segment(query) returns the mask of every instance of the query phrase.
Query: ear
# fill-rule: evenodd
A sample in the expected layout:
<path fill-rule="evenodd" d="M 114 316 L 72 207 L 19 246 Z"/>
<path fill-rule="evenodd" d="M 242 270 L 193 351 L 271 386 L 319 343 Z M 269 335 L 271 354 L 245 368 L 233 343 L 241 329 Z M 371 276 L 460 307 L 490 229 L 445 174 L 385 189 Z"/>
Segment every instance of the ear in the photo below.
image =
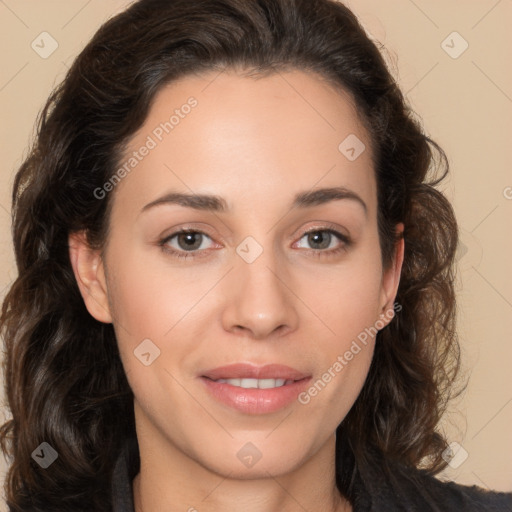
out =
<path fill-rule="evenodd" d="M 404 255 L 404 241 L 403 234 L 404 226 L 402 222 L 396 225 L 396 232 L 401 235 L 399 240 L 395 243 L 395 249 L 393 259 L 390 265 L 383 273 L 381 287 L 381 319 L 387 325 L 393 317 L 389 313 L 390 311 L 394 311 L 394 302 L 398 289 L 403 261 Z"/>
<path fill-rule="evenodd" d="M 92 316 L 97 320 L 104 323 L 112 323 L 112 317 L 108 297 L 104 267 L 100 252 L 91 248 L 88 243 L 84 231 L 70 234 L 68 238 L 69 246 L 69 254 L 71 263 L 76 280 L 87 309 Z"/>

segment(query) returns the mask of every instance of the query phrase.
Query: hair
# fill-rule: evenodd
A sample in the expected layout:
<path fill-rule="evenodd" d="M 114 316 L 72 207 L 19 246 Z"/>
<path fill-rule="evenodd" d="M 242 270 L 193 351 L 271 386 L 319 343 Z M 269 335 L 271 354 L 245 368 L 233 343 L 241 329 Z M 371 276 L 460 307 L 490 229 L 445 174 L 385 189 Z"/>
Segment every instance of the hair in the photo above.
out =
<path fill-rule="evenodd" d="M 110 482 L 114 463 L 125 441 L 136 439 L 132 395 L 122 366 L 113 325 L 96 321 L 86 310 L 70 263 L 68 234 L 84 230 L 90 247 L 103 249 L 107 240 L 112 194 L 99 201 L 93 191 L 113 177 L 128 141 L 143 124 L 155 95 L 163 86 L 187 75 L 234 68 L 256 77 L 293 69 L 313 73 L 351 95 L 370 137 L 377 189 L 379 238 L 384 268 L 390 266 L 397 241 L 396 224 L 404 222 L 405 253 L 397 299 L 401 311 L 378 333 L 372 362 L 362 391 L 338 430 L 336 454 L 349 448 L 354 461 L 353 473 L 375 464 L 379 457 L 435 474 L 445 466 L 441 453 L 448 444 L 437 426 L 453 392 L 461 356 L 455 330 L 454 256 L 459 234 L 452 206 L 436 187 L 449 171 L 448 159 L 440 146 L 425 134 L 386 65 L 379 44 L 370 39 L 350 9 L 333 0 L 140 0 L 102 25 L 49 98 L 39 116 L 34 144 L 15 176 L 12 197 L 13 239 L 18 275 L 3 301 L 0 326 L 5 345 L 4 375 L 6 396 L 12 416 L 0 429 L 1 448 L 11 462 L 4 487 L 10 511 L 77 510 L 111 510 Z M 58 461 L 43 471 L 30 455 L 44 441 L 58 452 Z M 340 490 L 350 496 L 350 475 L 337 480 Z"/>

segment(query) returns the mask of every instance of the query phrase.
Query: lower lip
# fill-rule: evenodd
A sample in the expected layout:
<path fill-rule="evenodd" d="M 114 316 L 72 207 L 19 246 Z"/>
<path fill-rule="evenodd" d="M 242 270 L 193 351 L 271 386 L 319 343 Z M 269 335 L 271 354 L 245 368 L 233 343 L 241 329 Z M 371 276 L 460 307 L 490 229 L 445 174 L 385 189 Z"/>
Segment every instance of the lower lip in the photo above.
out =
<path fill-rule="evenodd" d="M 279 387 L 267 389 L 252 388 L 248 389 L 224 383 L 217 382 L 205 377 L 201 377 L 208 391 L 219 401 L 235 409 L 247 414 L 259 414 L 272 413 L 285 407 L 295 401 L 300 393 L 305 389 L 310 379 L 310 377 Z"/>

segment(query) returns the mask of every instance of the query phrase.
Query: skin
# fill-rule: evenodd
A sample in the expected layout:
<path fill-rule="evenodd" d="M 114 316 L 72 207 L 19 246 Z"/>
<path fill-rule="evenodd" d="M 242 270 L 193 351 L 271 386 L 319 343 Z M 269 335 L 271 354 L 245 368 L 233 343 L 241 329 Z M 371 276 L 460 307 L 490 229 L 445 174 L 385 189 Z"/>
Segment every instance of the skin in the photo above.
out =
<path fill-rule="evenodd" d="M 193 95 L 199 104 L 115 187 L 108 242 L 103 254 L 88 247 L 82 232 L 70 235 L 70 257 L 88 312 L 100 322 L 113 322 L 126 374 L 135 396 L 134 406 L 142 469 L 133 482 L 136 511 L 295 511 L 301 506 L 310 512 L 351 510 L 350 504 L 337 491 L 334 475 L 335 430 L 355 402 L 367 375 L 374 348 L 374 338 L 306 405 L 296 402 L 276 412 L 257 415 L 245 414 L 218 402 L 207 393 L 198 377 L 205 370 L 236 362 L 286 364 L 319 380 L 364 329 L 375 325 L 394 305 L 403 257 L 403 242 L 398 243 L 391 267 L 382 269 L 377 223 L 377 198 L 370 141 L 349 95 L 331 88 L 317 76 L 294 70 L 256 79 L 232 70 L 187 77 L 158 91 L 145 123 L 130 141 L 127 154 L 139 149 L 159 124 Z M 228 212 L 201 211 L 174 204 L 162 204 L 140 213 L 143 207 L 169 191 L 216 194 L 226 199 Z M 305 208 L 289 208 L 295 193 L 342 185 L 357 194 L 366 204 L 367 211 L 355 200 L 343 199 Z M 199 240 L 192 258 L 179 259 L 162 250 L 157 242 L 185 227 L 193 228 L 208 235 Z M 367 148 L 355 161 L 349 161 L 337 148 L 349 134 L 356 134 Z M 146 367 L 134 355 L 134 349 L 147 337 L 160 349 L 160 356 Z M 312 228 L 325 229 L 331 225 L 353 241 L 348 245 L 334 236 L 324 244 L 303 234 Z M 249 264 L 237 254 L 236 247 L 249 235 L 263 248 L 262 254 Z M 250 468 L 241 463 L 236 453 L 249 441 L 261 451 L 261 459 Z M 187 245 L 176 237 L 166 245 L 185 254 Z M 342 247 L 340 253 L 328 255 L 325 251 Z"/>

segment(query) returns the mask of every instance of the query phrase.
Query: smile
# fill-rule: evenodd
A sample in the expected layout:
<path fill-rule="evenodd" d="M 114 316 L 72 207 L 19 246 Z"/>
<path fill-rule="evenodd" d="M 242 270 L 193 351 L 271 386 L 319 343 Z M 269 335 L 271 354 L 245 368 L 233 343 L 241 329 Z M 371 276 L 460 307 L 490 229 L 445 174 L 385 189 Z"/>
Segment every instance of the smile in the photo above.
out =
<path fill-rule="evenodd" d="M 235 378 L 231 379 L 219 379 L 214 382 L 229 384 L 229 385 L 246 389 L 258 388 L 259 389 L 270 389 L 280 387 L 291 384 L 295 381 L 294 380 L 276 379 L 269 378 L 269 379 L 241 378 Z"/>

